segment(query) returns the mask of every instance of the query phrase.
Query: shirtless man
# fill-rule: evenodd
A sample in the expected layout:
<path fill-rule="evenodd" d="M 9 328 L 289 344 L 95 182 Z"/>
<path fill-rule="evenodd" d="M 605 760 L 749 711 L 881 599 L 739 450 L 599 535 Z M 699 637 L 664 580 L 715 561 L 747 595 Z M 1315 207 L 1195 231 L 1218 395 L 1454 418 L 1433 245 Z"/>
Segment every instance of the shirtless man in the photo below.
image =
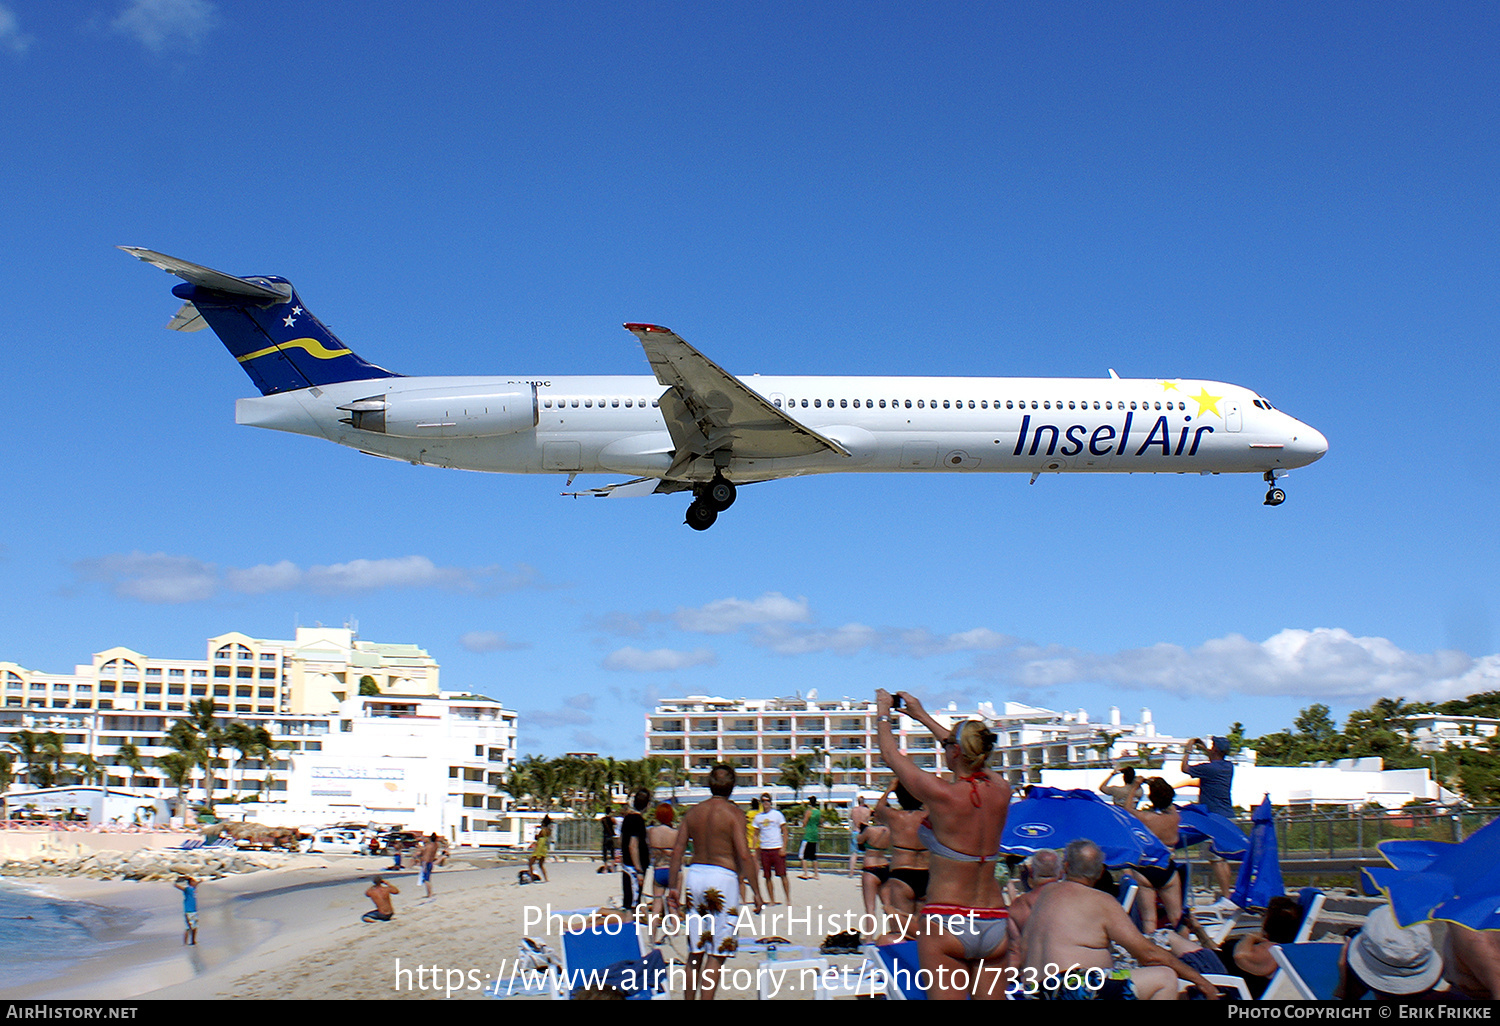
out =
<path fill-rule="evenodd" d="M 1444 965 L 1444 977 L 1454 989 L 1476 1000 L 1500 1000 L 1500 930 L 1476 931 L 1456 923 L 1449 922 L 1443 955 Z"/>
<path fill-rule="evenodd" d="M 918 833 L 926 815 L 920 804 L 899 781 L 893 781 L 892 786 L 877 804 L 874 815 L 890 832 L 890 855 L 886 882 L 879 891 L 887 913 L 893 915 L 896 939 L 908 939 L 916 935 L 916 916 L 926 898 L 930 882 L 929 854 Z M 900 808 L 890 807 L 888 799 L 894 793 Z"/>
<path fill-rule="evenodd" d="M 433 897 L 432 873 L 439 858 L 440 845 L 437 833 L 431 833 L 429 837 L 423 844 L 419 852 L 418 859 L 420 867 L 420 874 L 419 878 L 425 887 L 426 897 L 429 899 Z"/>
<path fill-rule="evenodd" d="M 712 797 L 688 809 L 672 851 L 669 874 L 669 911 L 680 911 L 689 927 L 689 957 L 685 1000 L 714 998 L 723 960 L 738 947 L 733 934 L 740 903 L 740 879 L 747 875 L 751 879 L 756 914 L 762 912 L 763 904 L 748 848 L 744 813 L 728 799 L 737 781 L 734 768 L 720 762 L 710 771 L 707 782 Z M 689 842 L 693 848 L 693 864 L 683 868 Z"/>
<path fill-rule="evenodd" d="M 393 906 L 390 895 L 399 894 L 399 889 L 380 876 L 375 876 L 371 886 L 365 891 L 365 896 L 371 899 L 374 905 L 374 909 L 365 913 L 362 917 L 363 922 L 389 922 L 393 917 Z"/>
<path fill-rule="evenodd" d="M 1137 808 L 1143 787 L 1143 783 L 1137 776 L 1133 767 L 1125 767 L 1114 770 L 1101 784 L 1098 790 L 1110 799 L 1112 803 L 1129 811 L 1133 811 Z M 1111 785 L 1110 782 L 1118 774 L 1122 779 L 1121 785 Z"/>
<path fill-rule="evenodd" d="M 1007 920 L 1008 952 L 1008 963 L 1019 968 L 1023 947 L 1023 932 L 1041 888 L 1062 880 L 1062 861 L 1060 853 L 1051 849 L 1042 849 L 1026 859 L 1029 889 L 1009 905 L 1009 915 Z"/>
<path fill-rule="evenodd" d="M 1183 908 L 1182 877 L 1178 864 L 1170 859 L 1166 867 L 1132 866 L 1131 871 L 1143 888 L 1137 903 L 1141 910 L 1142 929 L 1145 934 L 1152 934 L 1157 926 L 1157 900 L 1159 896 L 1170 929 L 1176 930 L 1182 918 Z M 1130 809 L 1144 826 L 1171 851 L 1179 845 L 1180 815 L 1174 805 L 1175 789 L 1161 777 L 1153 777 L 1146 781 L 1150 802 L 1148 809 Z"/>
<path fill-rule="evenodd" d="M 882 689 L 876 692 L 878 741 L 882 759 L 928 814 L 918 829 L 920 840 L 931 853 L 927 903 L 919 920 L 918 950 L 921 967 L 932 975 L 929 999 L 1005 998 L 1000 976 L 1004 964 L 1006 941 L 1004 901 L 994 870 L 1011 796 L 1010 784 L 985 769 L 997 737 L 981 720 L 969 720 L 950 730 L 932 718 L 909 692 L 893 696 Z M 900 749 L 891 723 L 899 698 L 901 711 L 925 725 L 941 743 L 949 776 L 940 776 L 922 769 Z"/>
<path fill-rule="evenodd" d="M 1176 1000 L 1178 977 L 1196 985 L 1208 1000 L 1217 1000 L 1220 992 L 1199 973 L 1145 937 L 1134 926 L 1117 900 L 1093 887 L 1104 870 L 1104 855 L 1095 843 L 1076 839 L 1064 849 L 1063 868 L 1065 879 L 1042 889 L 1036 898 L 1023 935 L 1022 980 L 1035 980 L 1035 997 L 1046 999 L 1107 999 Z M 1110 943 L 1120 944 L 1141 966 L 1124 979 L 1112 979 L 1113 960 Z M 1049 979 L 1060 985 L 1050 992 L 1042 985 Z M 1065 978 L 1072 985 L 1061 986 Z"/>

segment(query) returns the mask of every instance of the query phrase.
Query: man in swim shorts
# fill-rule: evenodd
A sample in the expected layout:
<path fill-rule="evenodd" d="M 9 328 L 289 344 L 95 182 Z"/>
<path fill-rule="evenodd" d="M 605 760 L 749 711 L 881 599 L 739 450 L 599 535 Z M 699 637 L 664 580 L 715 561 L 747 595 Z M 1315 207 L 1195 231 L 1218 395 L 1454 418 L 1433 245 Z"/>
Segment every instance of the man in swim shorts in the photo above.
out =
<path fill-rule="evenodd" d="M 822 812 L 815 797 L 807 798 L 807 810 L 804 817 L 802 841 L 799 850 L 799 857 L 801 873 L 800 879 L 818 879 L 817 848 L 820 838 L 820 831 Z M 812 863 L 812 876 L 807 875 L 809 859 Z"/>
<path fill-rule="evenodd" d="M 184 945 L 195 945 L 198 925 L 198 914 L 196 898 L 196 887 L 199 881 L 195 878 L 187 875 L 182 875 L 176 880 L 175 885 L 183 894 L 183 903 L 185 927 L 184 940 Z"/>
<path fill-rule="evenodd" d="M 724 960 L 736 950 L 737 942 L 733 934 L 739 911 L 741 876 L 749 878 L 754 892 L 755 911 L 759 914 L 763 905 L 747 842 L 744 813 L 728 799 L 737 781 L 734 768 L 720 762 L 707 775 L 711 798 L 692 807 L 685 815 L 671 856 L 668 909 L 681 915 L 688 930 L 689 957 L 685 1000 L 713 999 Z M 693 849 L 693 863 L 683 868 L 689 843 Z"/>
<path fill-rule="evenodd" d="M 366 890 L 365 896 L 371 899 L 375 907 L 362 916 L 363 922 L 389 922 L 393 917 L 393 905 L 390 896 L 400 893 L 398 888 L 388 882 L 381 876 L 376 876 L 373 881 L 371 887 Z"/>

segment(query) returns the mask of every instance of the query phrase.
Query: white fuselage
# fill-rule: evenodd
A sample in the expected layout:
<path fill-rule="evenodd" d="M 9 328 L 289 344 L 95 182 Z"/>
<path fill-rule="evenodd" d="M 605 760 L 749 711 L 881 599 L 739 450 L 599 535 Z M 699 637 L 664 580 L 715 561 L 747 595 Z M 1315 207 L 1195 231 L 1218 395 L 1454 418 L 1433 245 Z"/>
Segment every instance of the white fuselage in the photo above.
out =
<path fill-rule="evenodd" d="M 830 472 L 1134 472 L 1253 473 L 1280 472 L 1310 464 L 1328 447 L 1323 434 L 1277 409 L 1253 391 L 1227 383 L 1190 379 L 755 376 L 737 379 L 798 422 L 839 443 L 849 452 L 777 458 L 732 458 L 721 471 L 737 483 Z M 347 382 L 237 401 L 236 422 L 317 436 L 369 453 L 429 465 L 502 473 L 624 474 L 660 478 L 673 462 L 674 445 L 656 401 L 666 390 L 653 376 L 502 376 L 395 378 Z M 348 405 L 380 396 L 400 435 L 355 427 Z M 508 401 L 509 422 L 476 408 L 497 395 Z M 707 460 L 690 477 L 708 481 L 715 469 Z M 517 421 L 516 409 L 530 402 L 532 414 Z M 396 427 L 402 407 L 419 411 Z"/>

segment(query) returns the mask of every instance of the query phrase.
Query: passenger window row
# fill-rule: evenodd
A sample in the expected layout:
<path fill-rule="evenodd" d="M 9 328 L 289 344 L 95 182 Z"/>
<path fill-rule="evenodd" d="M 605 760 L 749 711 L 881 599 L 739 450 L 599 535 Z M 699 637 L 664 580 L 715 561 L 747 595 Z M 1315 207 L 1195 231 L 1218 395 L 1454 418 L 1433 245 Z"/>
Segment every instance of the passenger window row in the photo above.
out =
<path fill-rule="evenodd" d="M 1186 412 L 1186 402 L 1141 401 L 1011 400 L 964 400 L 932 400 L 816 399 L 785 400 L 785 408 L 815 408 L 918 409 L 945 409 L 1068 410 L 1177 410 Z M 587 398 L 555 399 L 542 399 L 542 407 L 546 409 L 583 408 L 658 407 L 658 401 L 641 398 Z M 1257 399 L 1252 403 L 1262 409 L 1274 409 L 1268 401 Z M 777 408 L 783 408 L 783 399 L 778 398 L 773 401 Z"/>
<path fill-rule="evenodd" d="M 889 400 L 889 408 L 924 409 L 1022 409 L 1115 410 L 1187 410 L 1186 402 L 1160 401 L 1075 401 L 1029 400 L 1008 400 L 1004 401 L 970 400 L 906 400 Z M 858 399 L 851 400 L 789 399 L 785 404 L 789 408 L 811 408 L 850 408 L 888 409 L 888 400 Z M 775 405 L 780 408 L 783 402 L 777 398 Z"/>
<path fill-rule="evenodd" d="M 654 400 L 626 398 L 598 399 L 590 398 L 554 399 L 548 398 L 541 401 L 544 409 L 559 408 L 592 408 L 596 406 L 602 409 L 607 407 L 618 408 L 622 406 L 629 408 L 636 406 L 642 408 L 658 406 L 658 402 Z"/>

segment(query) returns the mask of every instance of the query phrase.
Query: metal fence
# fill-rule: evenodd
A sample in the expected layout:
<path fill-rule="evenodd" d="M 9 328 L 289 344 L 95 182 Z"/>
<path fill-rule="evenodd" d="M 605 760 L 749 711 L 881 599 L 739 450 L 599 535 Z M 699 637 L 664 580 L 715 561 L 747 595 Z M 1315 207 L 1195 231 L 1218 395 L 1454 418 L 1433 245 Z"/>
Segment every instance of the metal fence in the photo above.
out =
<path fill-rule="evenodd" d="M 1396 839 L 1420 839 L 1459 842 L 1500 816 L 1500 808 L 1422 807 L 1394 810 L 1371 809 L 1351 810 L 1344 806 L 1290 806 L 1276 809 L 1276 828 L 1280 861 L 1297 864 L 1299 872 L 1317 872 L 1318 863 L 1327 863 L 1327 872 L 1346 872 L 1353 866 L 1386 864 L 1377 847 L 1381 841 Z M 554 820 L 553 852 L 597 856 L 601 849 L 602 830 L 597 818 Z M 822 862 L 846 859 L 848 829 L 841 827 L 825 827 L 819 844 Z M 1253 826 L 1247 813 L 1238 818 L 1238 824 L 1248 837 Z"/>
<path fill-rule="evenodd" d="M 1460 842 L 1500 815 L 1500 808 L 1420 807 L 1395 810 L 1350 810 L 1345 807 L 1291 807 L 1276 810 L 1276 826 L 1280 858 L 1336 859 L 1365 858 L 1381 860 L 1377 846 L 1382 841 L 1396 839 L 1417 839 Z M 1238 823 L 1248 835 L 1251 825 L 1246 816 Z"/>

